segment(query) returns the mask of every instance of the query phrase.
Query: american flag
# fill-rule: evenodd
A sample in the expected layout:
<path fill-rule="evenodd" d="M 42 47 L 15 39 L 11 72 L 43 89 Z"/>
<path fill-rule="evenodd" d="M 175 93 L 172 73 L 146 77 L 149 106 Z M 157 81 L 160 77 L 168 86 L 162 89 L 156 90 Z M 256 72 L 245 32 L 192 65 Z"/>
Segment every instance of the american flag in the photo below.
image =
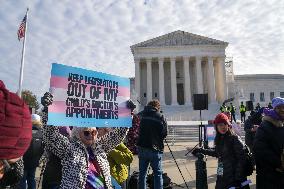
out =
<path fill-rule="evenodd" d="M 20 39 L 24 37 L 25 35 L 26 21 L 26 16 L 27 18 L 26 14 L 22 21 L 20 25 L 17 33 L 18 37 L 19 42 L 20 40 Z"/>

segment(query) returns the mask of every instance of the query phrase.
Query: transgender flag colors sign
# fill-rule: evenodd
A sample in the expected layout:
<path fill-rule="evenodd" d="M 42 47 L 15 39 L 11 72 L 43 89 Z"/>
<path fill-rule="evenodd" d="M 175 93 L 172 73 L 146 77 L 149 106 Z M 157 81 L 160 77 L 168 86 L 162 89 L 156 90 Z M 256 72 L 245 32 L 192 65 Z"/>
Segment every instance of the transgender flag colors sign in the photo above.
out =
<path fill-rule="evenodd" d="M 50 91 L 53 95 L 53 103 L 49 106 L 48 119 L 48 125 L 61 126 L 95 127 L 131 127 L 132 123 L 130 110 L 126 106 L 126 102 L 130 97 L 130 79 L 111 75 L 99 72 L 53 63 L 52 66 L 50 84 Z"/>

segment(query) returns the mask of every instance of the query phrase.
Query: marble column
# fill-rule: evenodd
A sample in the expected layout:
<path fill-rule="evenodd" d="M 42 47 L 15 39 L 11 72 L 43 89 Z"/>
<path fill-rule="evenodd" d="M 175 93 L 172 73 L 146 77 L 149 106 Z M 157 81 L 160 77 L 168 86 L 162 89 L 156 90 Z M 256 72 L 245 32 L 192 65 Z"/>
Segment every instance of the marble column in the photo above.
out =
<path fill-rule="evenodd" d="M 191 92 L 190 81 L 189 64 L 189 57 L 183 57 L 184 65 L 184 91 L 185 105 L 192 105 L 191 98 Z"/>
<path fill-rule="evenodd" d="M 170 57 L 171 78 L 171 105 L 177 105 L 177 91 L 176 76 L 176 58 L 174 57 Z"/>
<path fill-rule="evenodd" d="M 151 63 L 152 59 L 151 58 L 147 58 L 146 60 L 147 68 L 147 103 L 152 100 L 152 61 Z"/>
<path fill-rule="evenodd" d="M 160 58 L 158 59 L 159 69 L 159 97 L 160 103 L 161 105 L 165 105 L 165 98 L 164 83 L 164 58 Z"/>
<path fill-rule="evenodd" d="M 197 94 L 203 94 L 203 81 L 202 72 L 201 61 L 202 57 L 196 57 L 196 63 L 195 70 L 196 68 L 195 72 L 196 76 Z"/>
<path fill-rule="evenodd" d="M 225 62 L 225 57 L 218 57 L 218 61 L 219 71 L 220 71 L 219 73 L 221 77 L 220 87 L 221 93 L 220 99 L 223 101 L 227 99 L 228 98 L 227 95 L 228 94 L 226 80 Z"/>
<path fill-rule="evenodd" d="M 140 102 L 141 102 L 140 93 L 140 60 L 139 58 L 135 58 L 134 60 L 135 66 L 135 91 L 137 96 L 137 100 Z"/>
<path fill-rule="evenodd" d="M 208 71 L 207 75 L 208 79 L 207 78 L 208 83 L 209 99 L 210 103 L 213 104 L 218 103 L 216 102 L 216 98 L 215 81 L 215 77 L 214 70 L 213 57 L 208 57 Z"/>

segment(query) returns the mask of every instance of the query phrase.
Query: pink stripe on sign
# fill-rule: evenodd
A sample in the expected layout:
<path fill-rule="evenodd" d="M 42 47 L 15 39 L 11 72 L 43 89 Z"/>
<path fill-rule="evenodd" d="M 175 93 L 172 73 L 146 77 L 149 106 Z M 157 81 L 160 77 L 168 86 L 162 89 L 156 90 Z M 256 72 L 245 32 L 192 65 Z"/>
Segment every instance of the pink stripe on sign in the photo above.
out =
<path fill-rule="evenodd" d="M 118 87 L 118 96 L 121 96 L 130 97 L 130 88 L 126 87 Z"/>
<path fill-rule="evenodd" d="M 55 101 L 48 107 L 48 111 L 54 113 L 65 113 L 66 109 L 67 105 L 66 107 L 65 101 Z"/>
<path fill-rule="evenodd" d="M 67 89 L 68 87 L 69 82 L 67 77 L 64 77 L 52 76 L 50 80 L 50 86 L 54 88 L 56 88 Z M 130 95 L 130 88 L 126 87 L 118 87 L 118 96 L 122 96 L 129 97 Z M 87 85 L 86 92 L 90 92 L 90 87 L 94 85 L 88 84 Z M 101 87 L 100 92 L 101 90 L 101 94 L 104 94 L 104 87 Z"/>
<path fill-rule="evenodd" d="M 50 80 L 50 86 L 56 88 L 58 88 L 67 89 L 68 83 L 68 79 L 64 77 L 52 76 Z"/>
<path fill-rule="evenodd" d="M 119 108 L 119 109 L 118 113 L 119 117 L 124 117 L 132 115 L 131 114 L 131 110 L 125 107 L 126 108 Z"/>
<path fill-rule="evenodd" d="M 49 107 L 49 112 L 54 113 L 65 113 L 67 106 L 65 103 L 65 101 L 54 101 L 52 105 L 50 106 Z M 125 107 L 119 107 L 118 113 L 119 117 L 122 117 L 129 116 L 131 112 L 129 111 L 131 110 Z M 85 108 L 87 108 L 86 105 Z"/>

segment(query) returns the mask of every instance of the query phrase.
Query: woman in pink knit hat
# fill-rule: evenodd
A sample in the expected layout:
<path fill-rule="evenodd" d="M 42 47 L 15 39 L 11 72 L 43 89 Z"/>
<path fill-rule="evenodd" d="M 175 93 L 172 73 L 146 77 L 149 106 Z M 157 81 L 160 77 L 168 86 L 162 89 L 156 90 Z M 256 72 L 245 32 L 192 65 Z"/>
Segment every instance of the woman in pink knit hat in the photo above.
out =
<path fill-rule="evenodd" d="M 217 179 L 215 189 L 226 189 L 231 187 L 242 188 L 250 188 L 246 180 L 245 169 L 244 171 L 246 160 L 245 147 L 243 143 L 239 137 L 231 130 L 231 124 L 229 119 L 227 115 L 223 113 L 219 113 L 215 118 L 214 123 L 216 131 L 216 136 L 214 141 L 215 147 L 214 149 L 207 149 L 197 148 L 193 150 L 192 154 L 195 155 L 198 153 L 211 156 L 218 158 Z"/>

